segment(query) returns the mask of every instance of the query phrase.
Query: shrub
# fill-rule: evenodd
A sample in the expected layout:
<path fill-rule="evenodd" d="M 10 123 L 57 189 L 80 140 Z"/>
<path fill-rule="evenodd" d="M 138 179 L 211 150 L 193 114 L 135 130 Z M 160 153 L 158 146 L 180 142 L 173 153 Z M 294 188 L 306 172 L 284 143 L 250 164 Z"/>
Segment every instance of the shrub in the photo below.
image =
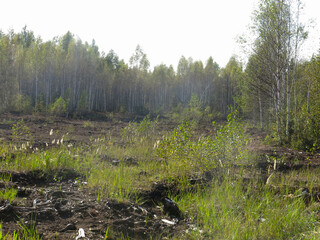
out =
<path fill-rule="evenodd" d="M 20 138 L 29 138 L 31 134 L 30 129 L 29 127 L 25 125 L 24 120 L 25 119 L 22 119 L 17 122 L 18 123 L 13 124 L 12 129 L 12 138 L 14 141 L 18 141 L 22 139 Z"/>
<path fill-rule="evenodd" d="M 145 140 L 149 140 L 153 137 L 155 136 L 156 132 L 155 133 L 155 128 L 158 123 L 158 118 L 154 121 L 151 120 L 149 115 L 146 115 L 140 123 L 132 122 L 131 122 L 122 130 L 121 135 L 122 139 L 132 143 L 136 141 L 137 142 L 141 142 Z"/>
<path fill-rule="evenodd" d="M 179 162 L 188 163 L 184 165 L 194 169 L 204 171 L 217 168 L 224 169 L 228 168 L 233 165 L 240 165 L 246 163 L 247 159 L 247 153 L 246 146 L 248 142 L 245 132 L 244 127 L 240 122 L 236 120 L 235 112 L 233 112 L 228 115 L 228 122 L 224 126 L 219 125 L 215 136 L 201 137 L 196 139 L 188 123 L 182 124 L 167 136 L 165 136 L 159 141 L 155 145 L 158 157 L 160 157 L 173 162 Z"/>
<path fill-rule="evenodd" d="M 50 109 L 50 113 L 55 116 L 65 116 L 67 113 L 67 105 L 65 100 L 61 97 L 59 97 L 52 105 Z"/>
<path fill-rule="evenodd" d="M 30 97 L 21 94 L 17 94 L 13 99 L 10 106 L 10 109 L 13 111 L 25 113 L 30 113 L 32 110 L 32 102 Z"/>

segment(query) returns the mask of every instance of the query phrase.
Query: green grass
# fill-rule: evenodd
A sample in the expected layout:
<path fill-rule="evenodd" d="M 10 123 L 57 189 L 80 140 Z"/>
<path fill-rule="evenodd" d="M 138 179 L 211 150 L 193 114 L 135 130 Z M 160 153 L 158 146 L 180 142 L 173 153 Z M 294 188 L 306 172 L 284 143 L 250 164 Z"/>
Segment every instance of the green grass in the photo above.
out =
<path fill-rule="evenodd" d="M 306 206 L 302 199 L 290 199 L 276 194 L 264 186 L 257 188 L 257 184 L 253 182 L 245 185 L 241 179 L 237 180 L 226 179 L 222 182 L 215 182 L 213 186 L 205 190 L 187 194 L 176 200 L 178 204 L 188 216 L 198 224 L 196 230 L 190 232 L 188 237 L 192 239 L 306 239 L 302 236 L 305 236 L 315 231 L 319 225 L 316 213 L 312 211 L 319 207 L 318 203 L 313 203 L 309 206 Z"/>
<path fill-rule="evenodd" d="M 303 168 L 299 170 L 293 170 L 286 173 L 282 174 L 282 184 L 288 186 L 295 186 L 296 188 L 303 187 L 311 188 L 313 187 L 319 189 L 320 187 L 320 180 L 319 175 L 320 177 L 320 168 L 308 169 L 310 168 Z"/>
<path fill-rule="evenodd" d="M 6 235 L 4 235 L 2 225 L 0 222 L 0 240 L 39 240 L 41 239 L 37 232 L 34 221 L 33 223 L 32 221 L 29 227 L 24 224 L 17 224 L 20 226 L 20 230 L 16 230 L 12 233 L 6 233 Z"/>
<path fill-rule="evenodd" d="M 7 188 L 3 190 L 0 190 L 0 200 L 6 200 L 10 202 L 8 203 L 12 203 L 16 198 L 18 190 L 13 188 Z"/>
<path fill-rule="evenodd" d="M 249 156 L 246 146 L 248 139 L 244 132 L 244 126 L 230 117 L 224 126 L 214 126 L 217 130 L 214 136 L 198 136 L 187 123 L 180 125 L 171 132 L 162 132 L 156 131 L 157 123 L 147 118 L 140 123 L 132 123 L 122 130 L 121 137 L 117 138 L 109 134 L 104 135 L 85 144 L 70 147 L 66 144 L 60 145 L 53 148 L 32 152 L 25 149 L 18 150 L 12 145 L 1 142 L 0 153 L 4 157 L 0 162 L 2 171 L 28 171 L 39 170 L 53 173 L 63 169 L 72 169 L 86 176 L 89 188 L 96 192 L 98 201 L 108 198 L 124 201 L 128 200 L 139 201 L 139 193 L 150 190 L 155 182 L 174 181 L 180 191 L 178 196 L 173 192 L 171 197 L 175 199 L 186 218 L 196 225 L 183 235 L 176 237 L 186 239 L 317 239 L 320 231 L 319 224 L 320 205 L 312 201 L 308 206 L 299 198 L 287 198 L 285 190 L 287 186 L 306 186 L 310 188 L 319 186 L 319 170 L 302 170 L 288 172 L 275 179 L 274 185 L 281 190 L 276 192 L 271 188 L 261 184 L 250 169 L 242 170 L 242 166 L 248 165 L 253 159 Z M 189 178 L 202 177 L 208 172 L 213 176 L 213 180 L 198 188 L 190 185 Z M 0 192 L 0 198 L 7 199 L 13 202 L 16 192 L 9 188 Z M 137 160 L 137 165 L 124 163 L 127 156 Z M 10 238 L 4 236 L 0 239 L 22 239 L 12 235 Z M 10 177 L 4 175 L 1 181 L 10 181 Z M 112 164 L 112 158 L 120 162 L 117 166 Z M 244 171 L 246 176 L 250 176 L 249 181 L 244 181 Z M 21 227 L 26 232 L 18 234 L 29 234 L 26 227 Z"/>
<path fill-rule="evenodd" d="M 5 187 L 5 188 L 0 190 L 0 200 L 6 200 L 10 202 L 8 203 L 12 203 L 16 198 L 18 190 L 13 188 L 11 188 L 9 187 L 11 180 L 11 176 L 10 174 L 2 173 L 0 176 L 0 183 L 4 185 Z"/>

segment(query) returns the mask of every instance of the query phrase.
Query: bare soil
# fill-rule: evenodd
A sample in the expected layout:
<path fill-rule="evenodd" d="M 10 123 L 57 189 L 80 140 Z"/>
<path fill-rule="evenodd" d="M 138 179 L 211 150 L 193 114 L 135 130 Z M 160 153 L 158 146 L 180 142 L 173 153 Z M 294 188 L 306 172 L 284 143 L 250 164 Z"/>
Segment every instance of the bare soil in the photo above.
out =
<path fill-rule="evenodd" d="M 80 228 L 84 229 L 86 236 L 90 239 L 104 239 L 107 229 L 109 229 L 109 235 L 108 239 L 117 239 L 123 236 L 135 239 L 144 239 L 169 237 L 178 232 L 182 232 L 190 227 L 186 221 L 165 215 L 161 206 L 146 204 L 139 205 L 131 202 L 119 202 L 112 200 L 106 200 L 98 201 L 97 196 L 89 191 L 86 187 L 86 182 L 78 173 L 70 171 L 65 171 L 53 176 L 51 182 L 49 177 L 44 175 L 40 172 L 16 173 L 12 173 L 12 178 L 11 187 L 18 188 L 18 200 L 15 205 L 7 202 L 0 202 L 0 218 L 2 222 L 4 232 L 11 232 L 21 229 L 25 226 L 30 228 L 30 224 L 35 224 L 37 231 L 43 239 L 75 239 Z M 62 181 L 55 181 L 54 177 L 59 179 L 63 175 Z"/>
<path fill-rule="evenodd" d="M 4 233 L 22 230 L 25 227 L 30 228 L 30 224 L 35 224 L 37 231 L 43 239 L 75 239 L 80 228 L 84 229 L 86 237 L 90 239 L 105 239 L 106 231 L 109 230 L 108 239 L 117 239 L 123 237 L 128 237 L 132 239 L 148 239 L 152 238 L 159 239 L 179 234 L 194 226 L 179 216 L 166 213 L 162 200 L 171 188 L 163 182 L 154 186 L 153 190 L 142 193 L 143 203 L 139 204 L 132 202 L 118 202 L 114 200 L 99 200 L 96 194 L 86 187 L 86 179 L 78 173 L 71 170 L 64 170 L 54 174 L 37 171 L 29 172 L 13 172 L 7 173 L 0 170 L 0 174 L 11 174 L 12 182 L 0 184 L 0 189 L 11 188 L 18 189 L 18 198 L 11 204 L 5 201 L 0 202 L 0 220 L 2 224 Z M 122 129 L 133 119 L 127 118 L 117 119 L 117 121 L 73 120 L 75 119 L 56 118 L 52 119 L 41 116 L 5 114 L 0 117 L 0 140 L 6 142 L 13 142 L 17 144 L 29 141 L 33 141 L 33 148 L 43 149 L 57 146 L 51 142 L 61 139 L 64 135 L 65 144 L 84 144 L 101 136 L 109 135 L 119 137 Z M 18 140 L 13 137 L 13 125 L 23 118 L 23 124 L 28 127 L 31 136 Z M 50 136 L 50 130 L 54 133 Z"/>
<path fill-rule="evenodd" d="M 273 167 L 274 162 L 273 161 L 275 158 L 277 161 L 277 171 L 284 172 L 306 168 L 312 169 L 320 167 L 320 153 L 315 153 L 307 152 L 286 147 L 275 146 L 264 144 L 263 141 L 267 134 L 267 133 L 254 128 L 246 130 L 251 137 L 251 142 L 249 145 L 249 150 L 254 153 L 258 156 L 256 160 L 257 162 L 257 167 L 264 171 L 267 171 L 269 166 Z"/>

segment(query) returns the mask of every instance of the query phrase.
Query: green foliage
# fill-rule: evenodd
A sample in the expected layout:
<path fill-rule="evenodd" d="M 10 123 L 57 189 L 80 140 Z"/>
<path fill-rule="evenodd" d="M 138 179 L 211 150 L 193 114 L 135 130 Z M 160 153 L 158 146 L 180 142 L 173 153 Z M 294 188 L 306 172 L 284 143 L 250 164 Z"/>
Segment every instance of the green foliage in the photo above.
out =
<path fill-rule="evenodd" d="M 88 94 L 84 91 L 82 91 L 80 95 L 80 96 L 77 107 L 77 112 L 82 113 L 84 113 L 88 111 L 89 102 L 88 101 Z"/>
<path fill-rule="evenodd" d="M 25 151 L 14 151 L 14 148 L 8 150 L 14 152 L 15 158 L 7 157 L 3 163 L 3 169 L 17 170 L 30 171 L 37 170 L 41 170 L 49 172 L 54 170 L 66 168 L 67 169 L 71 168 L 72 169 L 78 169 L 82 166 L 79 163 L 78 158 L 73 158 L 72 152 L 65 146 L 61 145 L 57 145 L 58 148 L 54 148 L 44 151 L 33 151 L 32 153 L 28 153 Z"/>
<path fill-rule="evenodd" d="M 147 55 L 145 54 L 139 44 L 138 46 L 137 44 L 134 55 L 131 56 L 129 62 L 130 60 L 130 65 L 134 68 L 136 68 L 143 71 L 147 71 L 150 65 L 150 63 L 148 59 L 147 60 Z"/>
<path fill-rule="evenodd" d="M 131 143 L 132 143 L 136 141 L 141 142 L 152 139 L 156 134 L 156 133 L 155 129 L 158 123 L 158 118 L 155 118 L 157 119 L 153 121 L 150 119 L 150 115 L 146 115 L 140 123 L 135 122 L 131 122 L 121 131 L 121 135 L 122 139 Z"/>
<path fill-rule="evenodd" d="M 213 118 L 217 117 L 218 118 L 220 117 L 220 113 L 216 111 L 216 114 L 213 114 L 210 106 L 208 106 L 204 107 L 198 96 L 196 94 L 192 94 L 192 95 L 187 107 L 183 108 L 182 104 L 180 103 L 175 106 L 172 110 L 171 117 L 175 120 L 179 122 L 189 122 L 191 126 L 192 125 L 196 126 L 200 123 L 206 123 L 211 122 Z"/>
<path fill-rule="evenodd" d="M 10 203 L 12 203 L 16 198 L 18 190 L 14 188 L 7 188 L 3 190 L 0 190 L 0 200 L 6 200 Z"/>
<path fill-rule="evenodd" d="M 280 144 L 280 140 L 279 136 L 278 136 L 276 131 L 274 127 L 272 132 L 271 130 L 271 133 L 267 135 L 266 136 L 264 140 L 264 143 L 268 145 L 271 145 Z"/>
<path fill-rule="evenodd" d="M 3 235 L 2 225 L 0 222 L 0 240 L 38 240 L 42 239 L 38 233 L 37 232 L 36 227 L 36 223 L 32 220 L 28 227 L 25 223 L 18 223 L 19 227 L 20 225 L 21 230 L 15 230 L 12 235 L 9 232 L 5 235 Z"/>
<path fill-rule="evenodd" d="M 202 118 L 203 113 L 202 110 L 202 104 L 199 98 L 196 94 L 193 94 L 191 97 L 190 101 L 187 108 L 185 108 L 183 112 L 184 120 L 185 121 L 194 121 L 195 123 L 199 123 Z"/>
<path fill-rule="evenodd" d="M 42 238 L 38 235 L 36 227 L 36 223 L 32 218 L 31 221 L 29 225 L 27 226 L 26 224 L 22 223 L 19 224 L 19 225 L 22 230 L 19 232 L 18 233 L 19 238 L 17 239 L 30 239 L 39 240 Z"/>
<path fill-rule="evenodd" d="M 150 112 L 147 106 L 143 106 L 144 105 L 140 106 L 135 106 L 133 110 L 133 113 L 137 115 L 140 115 L 145 116 Z"/>
<path fill-rule="evenodd" d="M 94 41 L 90 44 L 84 43 L 73 34 L 69 32 L 61 36 L 45 42 L 39 37 L 35 38 L 33 33 L 24 28 L 20 34 L 10 30 L 8 34 L 0 33 L 0 86 L 0 112 L 12 111 L 25 112 L 30 112 L 31 106 L 36 114 L 45 112 L 57 116 L 64 116 L 68 114 L 75 117 L 88 112 L 116 112 L 127 113 L 145 116 L 149 113 L 159 114 L 176 113 L 174 108 L 179 104 L 185 106 L 191 100 L 180 121 L 198 122 L 203 119 L 202 108 L 209 105 L 211 111 L 225 115 L 226 106 L 231 104 L 232 94 L 228 94 L 229 100 L 225 103 L 225 88 L 229 80 L 224 75 L 220 75 L 220 69 L 211 56 L 205 65 L 200 61 L 195 61 L 181 57 L 176 73 L 173 67 L 162 64 L 155 66 L 154 71 L 150 71 L 150 64 L 146 54 L 139 45 L 127 64 L 112 50 L 107 54 L 100 52 Z M 66 109 L 60 97 L 68 104 Z M 201 103 L 201 109 L 198 108 L 198 103 Z"/>
<path fill-rule="evenodd" d="M 276 195 L 267 187 L 259 185 L 253 179 L 248 183 L 244 183 L 241 175 L 240 178 L 234 180 L 227 178 L 222 181 L 216 181 L 213 186 L 195 193 L 189 193 L 176 200 L 182 211 L 188 212 L 188 217 L 192 219 L 196 222 L 196 227 L 189 231 L 187 239 L 289 239 L 302 239 L 317 228 L 316 216 L 311 212 L 313 208 L 317 208 L 318 204 L 314 203 L 308 208 L 300 198 L 290 199 L 278 194 Z M 259 191 L 256 187 L 259 186 Z"/>
<path fill-rule="evenodd" d="M 158 156 L 165 159 L 170 159 L 171 161 L 175 161 L 181 158 L 184 162 L 189 156 L 190 152 L 192 148 L 193 143 L 191 139 L 192 135 L 191 128 L 190 128 L 188 123 L 183 123 L 185 124 L 180 124 L 172 133 L 167 136 L 164 136 L 161 140 L 157 142 L 156 147 L 156 151 Z"/>
<path fill-rule="evenodd" d="M 247 156 L 247 151 L 246 147 L 249 141 L 246 135 L 244 125 L 240 123 L 237 119 L 238 111 L 233 109 L 229 115 L 228 114 L 227 121 L 227 125 L 219 126 L 214 140 L 212 143 L 212 149 L 214 149 L 213 153 L 216 160 L 218 160 L 221 166 L 233 164 L 242 164 L 246 162 Z"/>
<path fill-rule="evenodd" d="M 22 119 L 17 122 L 18 123 L 13 124 L 12 129 L 12 137 L 14 141 L 21 141 L 22 138 L 29 138 L 31 135 L 30 128 L 24 123 L 24 119 Z"/>
<path fill-rule="evenodd" d="M 40 112 L 40 114 L 46 112 L 46 110 L 47 110 L 42 96 L 40 96 L 39 100 L 38 98 L 35 104 L 34 111 L 34 112 L 39 114 Z"/>
<path fill-rule="evenodd" d="M 106 133 L 97 139 L 92 139 L 89 144 L 75 147 L 67 147 L 62 145 L 32 153 L 23 152 L 15 152 L 15 158 L 7 158 L 1 161 L 3 171 L 19 171 L 42 170 L 43 174 L 50 172 L 56 182 L 62 181 L 62 176 L 55 174 L 57 170 L 74 169 L 86 176 L 87 186 L 97 194 L 97 201 L 107 198 L 113 198 L 121 201 L 130 199 L 139 202 L 141 194 L 149 191 L 155 182 L 160 183 L 173 181 L 178 185 L 174 187 L 179 190 L 179 196 L 172 195 L 188 221 L 194 223 L 183 236 L 178 236 L 177 239 L 310 239 L 316 239 L 315 231 L 319 231 L 318 218 L 319 204 L 312 202 L 307 206 L 301 198 L 291 198 L 284 196 L 288 192 L 274 192 L 271 187 L 266 187 L 259 182 L 249 168 L 238 166 L 247 163 L 248 156 L 246 146 L 248 139 L 245 133 L 245 127 L 239 119 L 237 111 L 232 109 L 225 124 L 219 125 L 213 123 L 214 135 L 210 136 L 199 136 L 188 123 L 181 124 L 171 132 L 163 132 L 164 136 L 154 145 L 155 140 L 159 138 L 155 130 L 159 120 L 151 120 L 150 116 L 145 117 L 140 123 L 131 123 L 123 129 L 121 146 L 117 145 L 121 139 Z M 0 239 L 39 239 L 35 226 L 31 224 L 27 226 L 21 224 L 19 231 L 3 236 L 0 223 Z M 288 186 L 298 174 L 303 185 L 307 181 L 311 190 L 313 184 L 318 184 L 319 169 L 311 174 L 309 170 L 302 172 L 295 172 L 283 178 Z M 8 143 L 0 146 L 0 156 L 8 156 L 13 149 Z M 207 172 L 213 173 L 213 182 L 209 181 L 202 185 L 203 175 Z M 8 189 L 7 193 L 3 192 L 4 198 L 14 200 L 15 191 Z M 191 185 L 189 177 L 200 176 L 201 184 Z M 113 238 L 112 228 L 107 228 L 104 234 L 105 238 Z M 124 161 L 129 156 L 136 160 L 137 165 Z M 10 181 L 10 175 L 2 175 L 0 181 Z M 91 123 L 87 121 L 82 125 L 90 127 Z"/>
<path fill-rule="evenodd" d="M 32 102 L 30 97 L 25 95 L 19 94 L 17 94 L 13 99 L 11 102 L 10 110 L 23 113 L 31 113 L 32 111 Z"/>
<path fill-rule="evenodd" d="M 189 167 L 194 170 L 206 171 L 211 169 L 225 169 L 235 164 L 240 165 L 245 163 L 247 159 L 247 152 L 246 147 L 248 140 L 244 130 L 244 126 L 240 122 L 236 120 L 237 111 L 233 111 L 228 116 L 228 120 L 227 124 L 218 127 L 215 136 L 201 137 L 196 140 L 188 123 L 181 124 L 170 134 L 162 138 L 156 145 L 157 155 L 162 158 L 167 159 L 173 162 L 181 162 L 185 164 L 187 168 Z"/>
<path fill-rule="evenodd" d="M 319 98 L 320 84 L 320 56 L 316 56 L 308 63 L 303 66 L 304 73 L 300 88 L 301 93 L 298 100 L 301 106 L 302 107 L 298 108 L 297 115 L 298 120 L 297 125 L 297 131 L 293 135 L 291 144 L 294 148 L 312 151 L 319 149 L 320 129 L 320 102 Z"/>
<path fill-rule="evenodd" d="M 90 121 L 85 121 L 83 125 L 85 129 L 86 128 L 93 128 L 94 126 L 94 124 Z"/>
<path fill-rule="evenodd" d="M 67 105 L 65 100 L 61 97 L 60 97 L 51 105 L 50 109 L 50 113 L 55 116 L 65 116 L 67 113 Z"/>

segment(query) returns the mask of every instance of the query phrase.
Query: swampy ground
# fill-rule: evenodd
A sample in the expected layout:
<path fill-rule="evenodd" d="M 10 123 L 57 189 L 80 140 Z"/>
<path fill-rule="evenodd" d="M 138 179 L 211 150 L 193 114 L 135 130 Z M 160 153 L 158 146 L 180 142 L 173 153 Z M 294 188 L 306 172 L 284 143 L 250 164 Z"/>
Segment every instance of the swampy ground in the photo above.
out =
<path fill-rule="evenodd" d="M 318 239 L 320 235 L 319 227 L 320 217 L 320 180 L 319 175 L 320 158 L 318 153 L 300 151 L 265 143 L 266 133 L 258 130 L 252 126 L 234 121 L 221 124 L 179 124 L 168 119 L 133 118 L 129 116 L 111 116 L 100 119 L 72 119 L 27 115 L 4 114 L 0 116 L 0 207 L 1 239 L 76 239 L 81 227 L 88 239 L 307 239 Z"/>

